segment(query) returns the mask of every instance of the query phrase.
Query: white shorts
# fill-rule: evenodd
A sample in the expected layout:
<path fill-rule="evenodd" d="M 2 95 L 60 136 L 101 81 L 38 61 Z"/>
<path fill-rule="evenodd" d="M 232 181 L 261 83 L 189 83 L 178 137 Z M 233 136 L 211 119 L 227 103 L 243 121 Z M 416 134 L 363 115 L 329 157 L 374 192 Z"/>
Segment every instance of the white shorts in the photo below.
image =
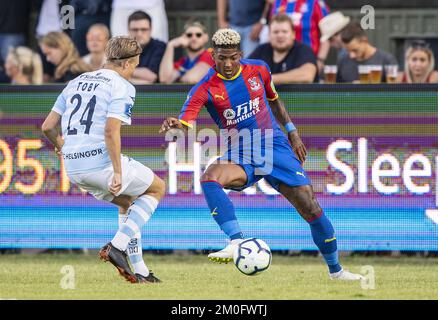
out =
<path fill-rule="evenodd" d="M 122 185 L 121 189 L 117 195 L 139 196 L 147 190 L 154 180 L 154 174 L 152 170 L 135 160 L 126 156 L 122 155 L 121 159 L 122 175 Z M 112 180 L 113 174 L 113 166 L 111 165 L 103 170 L 87 173 L 82 173 L 69 175 L 69 179 L 74 183 L 91 194 L 97 199 L 111 202 L 115 196 L 109 192 L 108 188 Z"/>

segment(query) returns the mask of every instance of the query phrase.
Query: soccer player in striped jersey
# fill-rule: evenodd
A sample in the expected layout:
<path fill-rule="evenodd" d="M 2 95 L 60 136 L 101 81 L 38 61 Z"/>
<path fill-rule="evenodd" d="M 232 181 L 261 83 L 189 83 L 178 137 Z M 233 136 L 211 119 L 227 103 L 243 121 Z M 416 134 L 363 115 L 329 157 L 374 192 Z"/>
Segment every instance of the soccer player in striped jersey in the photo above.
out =
<path fill-rule="evenodd" d="M 140 44 L 134 39 L 127 37 L 114 37 L 108 42 L 105 52 L 108 61 L 103 68 L 96 71 L 85 73 L 70 81 L 59 96 L 42 126 L 43 132 L 52 143 L 59 156 L 63 157 L 67 174 L 71 181 L 87 191 L 99 200 L 111 202 L 119 207 L 119 228 L 113 239 L 100 250 L 99 254 L 102 260 L 111 262 L 125 279 L 133 283 L 161 282 L 150 271 L 143 260 L 141 242 L 141 227 L 150 219 L 165 191 L 164 182 L 147 167 L 131 158 L 121 154 L 121 125 L 130 125 L 132 109 L 135 98 L 135 87 L 128 82 L 139 62 L 139 56 L 142 50 Z M 133 273 L 127 261 L 127 254 L 134 269 Z M 57 129 L 60 123 L 62 132 Z"/>
<path fill-rule="evenodd" d="M 240 191 L 252 185 L 263 177 L 291 203 L 309 224 L 313 239 L 326 261 L 331 279 L 358 280 L 363 276 L 348 272 L 341 267 L 338 257 L 337 242 L 332 225 L 315 198 L 310 180 L 301 165 L 306 159 L 306 149 L 299 136 L 273 85 L 269 68 L 263 61 L 242 59 L 239 34 L 231 29 L 220 29 L 214 35 L 212 39 L 214 49 L 213 54 L 215 65 L 201 81 L 191 90 L 178 118 L 169 117 L 163 122 L 160 131 L 164 132 L 173 128 L 191 128 L 202 107 L 206 106 L 207 110 L 223 133 L 229 133 L 231 140 L 226 153 L 217 161 L 208 167 L 201 178 L 203 192 L 213 217 L 222 230 L 230 239 L 230 243 L 222 250 L 209 254 L 209 259 L 216 262 L 228 262 L 232 260 L 234 250 L 244 237 L 236 217 L 233 205 L 223 188 Z M 253 134 L 250 142 L 240 139 L 239 134 L 245 131 Z M 269 154 L 273 156 L 265 162 L 271 165 L 261 165 L 259 154 Z M 287 130 L 286 136 L 280 128 L 280 124 Z M 262 141 L 255 144 L 256 137 L 261 137 Z"/>

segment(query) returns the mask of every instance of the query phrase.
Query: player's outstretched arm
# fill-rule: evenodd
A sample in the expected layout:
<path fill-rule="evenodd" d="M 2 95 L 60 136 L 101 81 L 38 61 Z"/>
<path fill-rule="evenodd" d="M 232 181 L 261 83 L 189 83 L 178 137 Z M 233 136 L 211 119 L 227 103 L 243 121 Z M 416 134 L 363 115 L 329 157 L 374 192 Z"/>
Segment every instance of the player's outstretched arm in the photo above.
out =
<path fill-rule="evenodd" d="M 288 138 L 295 153 L 300 161 L 303 163 L 306 161 L 307 151 L 301 139 L 298 134 L 298 132 L 293 125 L 288 113 L 284 106 L 283 102 L 279 98 L 269 102 L 271 108 L 275 116 L 279 123 L 285 127 L 288 132 Z"/>
<path fill-rule="evenodd" d="M 118 119 L 109 117 L 107 120 L 105 128 L 105 141 L 108 152 L 113 165 L 114 175 L 111 183 L 108 189 L 112 194 L 117 195 L 121 188 L 122 184 L 121 175 L 122 177 L 121 162 L 121 134 L 120 136 L 121 121 Z"/>
<path fill-rule="evenodd" d="M 186 129 L 186 125 L 185 127 L 177 118 L 171 117 L 167 117 L 163 122 L 163 123 L 159 131 L 159 133 L 161 133 L 169 131 L 171 129 L 177 128 L 178 129 Z"/>
<path fill-rule="evenodd" d="M 42 125 L 41 129 L 42 129 L 43 133 L 55 147 L 55 150 L 58 155 L 61 155 L 61 150 L 64 143 L 64 141 L 58 129 L 59 124 L 61 117 L 57 112 L 51 111 L 47 117 Z"/>

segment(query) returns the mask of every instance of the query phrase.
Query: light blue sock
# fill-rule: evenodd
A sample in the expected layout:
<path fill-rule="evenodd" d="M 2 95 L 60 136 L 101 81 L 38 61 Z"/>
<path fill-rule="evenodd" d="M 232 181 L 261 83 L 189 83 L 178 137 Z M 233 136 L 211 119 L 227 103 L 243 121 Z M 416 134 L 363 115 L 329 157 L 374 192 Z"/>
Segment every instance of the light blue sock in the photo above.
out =
<path fill-rule="evenodd" d="M 128 210 L 128 217 L 124 223 L 120 225 L 118 230 L 115 236 L 111 242 L 117 249 L 124 251 L 126 250 L 131 239 L 134 238 L 137 233 L 140 232 L 142 226 L 148 221 L 158 205 L 158 200 L 151 196 L 147 195 L 143 195 L 135 200 Z"/>

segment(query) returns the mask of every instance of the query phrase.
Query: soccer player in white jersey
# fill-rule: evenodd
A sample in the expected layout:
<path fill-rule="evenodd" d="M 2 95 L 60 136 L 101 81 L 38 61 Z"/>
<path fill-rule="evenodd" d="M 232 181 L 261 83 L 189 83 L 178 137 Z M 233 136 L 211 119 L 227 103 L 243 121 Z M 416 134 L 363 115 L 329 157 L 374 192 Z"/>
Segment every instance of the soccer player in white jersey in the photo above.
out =
<path fill-rule="evenodd" d="M 165 192 L 165 183 L 147 167 L 136 161 L 121 154 L 121 138 L 120 131 L 121 125 L 131 125 L 131 113 L 135 98 L 135 87 L 128 81 L 139 62 L 139 56 L 142 50 L 140 44 L 134 39 L 127 37 L 117 37 L 110 39 L 106 49 L 107 63 L 99 70 L 82 74 L 68 83 L 57 99 L 51 111 L 42 125 L 42 131 L 55 147 L 55 151 L 63 157 L 67 174 L 71 181 L 87 191 L 97 199 L 112 202 L 119 207 L 119 228 L 113 239 L 99 251 L 100 258 L 105 261 L 110 261 L 124 278 L 132 283 L 160 282 L 147 267 L 143 260 L 141 242 L 141 227 L 148 221 Z M 131 269 L 126 257 L 129 256 L 134 272 Z M 58 130 L 61 123 L 61 132 Z"/>

